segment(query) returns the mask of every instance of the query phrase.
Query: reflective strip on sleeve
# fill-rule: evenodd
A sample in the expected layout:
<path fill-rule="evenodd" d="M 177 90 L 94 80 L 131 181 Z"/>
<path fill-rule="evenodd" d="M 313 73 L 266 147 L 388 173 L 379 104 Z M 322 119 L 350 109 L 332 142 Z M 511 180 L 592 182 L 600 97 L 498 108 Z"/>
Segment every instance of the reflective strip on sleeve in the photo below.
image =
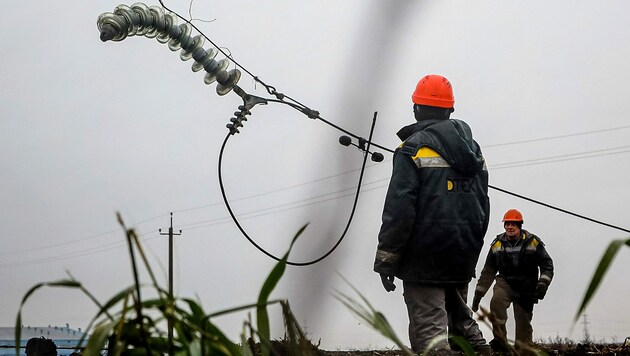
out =
<path fill-rule="evenodd" d="M 390 264 L 396 264 L 400 259 L 400 255 L 398 254 L 389 252 L 382 250 L 378 249 L 376 255 L 376 259 L 379 261 L 384 262 Z"/>
<path fill-rule="evenodd" d="M 419 168 L 423 167 L 427 168 L 447 168 L 451 166 L 445 159 L 440 156 L 438 152 L 427 146 L 423 146 L 417 151 L 415 156 L 412 157 L 417 167 Z"/>
<path fill-rule="evenodd" d="M 540 276 L 540 280 L 545 282 L 550 283 L 552 279 L 550 276 L 543 274 Z"/>

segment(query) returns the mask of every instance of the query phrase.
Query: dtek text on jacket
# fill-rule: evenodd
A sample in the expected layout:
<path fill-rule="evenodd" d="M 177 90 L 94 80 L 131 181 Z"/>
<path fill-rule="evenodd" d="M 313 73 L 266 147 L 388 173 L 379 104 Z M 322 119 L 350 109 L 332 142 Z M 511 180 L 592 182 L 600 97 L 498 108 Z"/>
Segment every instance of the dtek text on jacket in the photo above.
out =
<path fill-rule="evenodd" d="M 394 154 L 392 175 L 385 201 L 374 268 L 377 273 L 396 276 L 404 281 L 440 285 L 468 283 L 473 276 L 488 225 L 489 216 L 488 175 L 480 147 L 473 139 L 469 126 L 462 121 L 454 119 L 441 120 L 423 120 L 405 127 L 398 132 L 398 136 L 404 141 Z"/>

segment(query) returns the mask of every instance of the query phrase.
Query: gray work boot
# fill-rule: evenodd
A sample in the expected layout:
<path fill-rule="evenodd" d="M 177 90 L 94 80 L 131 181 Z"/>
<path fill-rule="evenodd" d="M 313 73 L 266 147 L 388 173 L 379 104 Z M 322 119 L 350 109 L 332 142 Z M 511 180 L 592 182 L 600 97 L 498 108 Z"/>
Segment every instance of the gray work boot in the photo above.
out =
<path fill-rule="evenodd" d="M 492 351 L 495 352 L 502 353 L 506 353 L 510 352 L 510 348 L 506 345 L 505 341 L 498 339 L 494 339 L 490 341 L 490 346 Z"/>

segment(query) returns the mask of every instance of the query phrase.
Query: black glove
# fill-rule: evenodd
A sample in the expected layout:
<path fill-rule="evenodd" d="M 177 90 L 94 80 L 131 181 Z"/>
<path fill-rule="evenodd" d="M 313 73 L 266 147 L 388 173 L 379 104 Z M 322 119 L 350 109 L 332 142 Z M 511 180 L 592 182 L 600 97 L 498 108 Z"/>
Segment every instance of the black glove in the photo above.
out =
<path fill-rule="evenodd" d="M 396 287 L 394 283 L 394 278 L 396 278 L 392 275 L 380 274 L 382 282 L 383 285 L 386 291 L 389 292 L 394 291 Z"/>
<path fill-rule="evenodd" d="M 473 312 L 477 312 L 478 311 L 480 302 L 483 296 L 479 293 L 475 293 L 475 296 L 474 296 L 471 308 Z"/>
<path fill-rule="evenodd" d="M 542 300 L 545 296 L 548 288 L 548 284 L 544 282 L 540 282 L 540 280 L 537 284 L 536 289 L 536 298 L 540 300 Z"/>

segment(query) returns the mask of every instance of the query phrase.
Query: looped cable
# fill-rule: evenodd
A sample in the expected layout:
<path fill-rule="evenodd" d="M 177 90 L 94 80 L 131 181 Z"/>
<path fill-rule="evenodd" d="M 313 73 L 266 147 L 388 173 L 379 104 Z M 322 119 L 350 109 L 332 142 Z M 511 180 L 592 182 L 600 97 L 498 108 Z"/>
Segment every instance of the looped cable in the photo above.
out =
<path fill-rule="evenodd" d="M 307 266 L 312 265 L 321 261 L 333 253 L 343 240 L 347 234 L 355 213 L 361 188 L 367 160 L 368 154 L 376 120 L 377 113 L 375 112 L 366 149 L 364 155 L 354 200 L 350 215 L 345 227 L 341 235 L 333 247 L 321 256 L 313 260 L 306 262 L 297 262 L 287 261 L 286 264 L 294 266 Z M 224 151 L 227 143 L 232 134 L 228 134 L 224 140 L 220 150 L 218 162 L 218 177 L 221 193 L 225 204 L 232 219 L 240 231 L 251 244 L 264 254 L 277 261 L 281 259 L 269 252 L 255 242 L 244 229 L 239 222 L 230 205 L 226 194 L 222 176 L 222 164 Z"/>

